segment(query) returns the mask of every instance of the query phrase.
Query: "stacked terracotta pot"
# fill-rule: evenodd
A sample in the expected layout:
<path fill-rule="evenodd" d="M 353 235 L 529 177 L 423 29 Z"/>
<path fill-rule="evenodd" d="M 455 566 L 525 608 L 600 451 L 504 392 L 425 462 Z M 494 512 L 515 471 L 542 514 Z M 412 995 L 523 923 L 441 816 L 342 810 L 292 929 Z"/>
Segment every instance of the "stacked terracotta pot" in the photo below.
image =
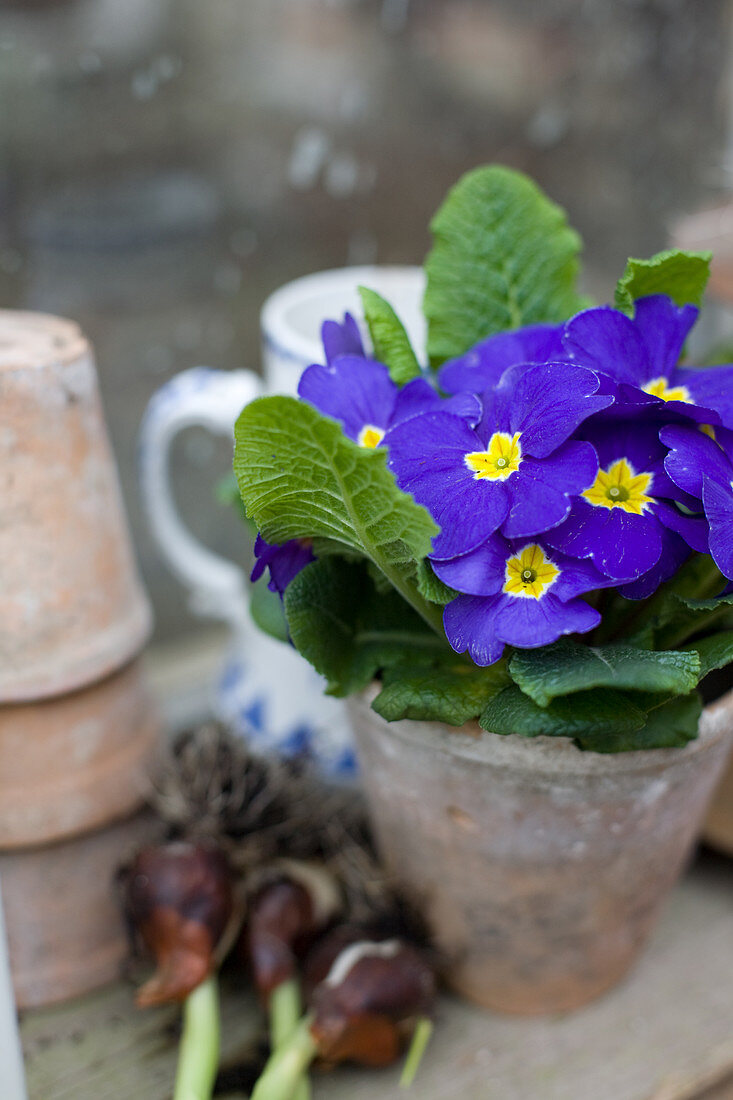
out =
<path fill-rule="evenodd" d="M 115 976 L 126 949 L 111 878 L 116 864 L 147 823 L 137 815 L 157 728 L 137 659 L 150 629 L 150 611 L 136 572 L 115 469 L 99 399 L 93 355 L 86 339 L 74 323 L 45 315 L 0 311 L 0 866 L 15 993 L 21 1007 L 69 997 Z"/>

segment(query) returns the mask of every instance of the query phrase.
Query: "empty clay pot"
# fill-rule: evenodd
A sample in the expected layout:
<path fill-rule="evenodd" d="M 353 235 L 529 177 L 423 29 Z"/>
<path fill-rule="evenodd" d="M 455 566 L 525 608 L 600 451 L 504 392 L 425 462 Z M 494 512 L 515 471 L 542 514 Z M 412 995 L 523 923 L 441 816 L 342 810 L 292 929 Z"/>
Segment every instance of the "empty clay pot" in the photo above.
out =
<path fill-rule="evenodd" d="M 119 668 L 138 652 L 149 631 L 150 613 L 134 564 L 116 472 L 101 409 L 92 351 L 76 324 L 41 314 L 0 311 L 0 688 L 0 703 L 32 700 L 72 691 Z"/>
<path fill-rule="evenodd" d="M 149 766 L 158 730 L 155 711 L 145 686 L 140 661 L 136 661 L 94 685 L 63 696 L 34 703 L 0 706 L 0 850 L 60 840 L 129 815 L 143 800 Z"/>
<path fill-rule="evenodd" d="M 724 765 L 733 737 L 733 692 L 704 712 L 698 738 L 684 748 L 607 755 L 580 751 L 567 739 L 506 737 L 483 732 L 476 724 L 459 729 L 417 721 L 386 722 L 368 707 L 373 694 L 353 699 L 350 708 L 374 830 L 389 868 L 419 901 L 447 961 L 446 978 L 457 991 L 488 1008 L 525 1014 L 565 1011 L 593 999 L 619 980 L 635 960 L 654 923 L 662 900 L 680 873 L 700 826 L 710 794 Z"/>
<path fill-rule="evenodd" d="M 12 977 L 18 1008 L 28 1008 L 60 1001 L 84 993 L 119 976 L 129 948 L 114 880 L 117 867 L 136 848 L 154 838 L 158 826 L 146 813 L 103 829 L 53 846 L 0 853 L 0 871 Z"/>

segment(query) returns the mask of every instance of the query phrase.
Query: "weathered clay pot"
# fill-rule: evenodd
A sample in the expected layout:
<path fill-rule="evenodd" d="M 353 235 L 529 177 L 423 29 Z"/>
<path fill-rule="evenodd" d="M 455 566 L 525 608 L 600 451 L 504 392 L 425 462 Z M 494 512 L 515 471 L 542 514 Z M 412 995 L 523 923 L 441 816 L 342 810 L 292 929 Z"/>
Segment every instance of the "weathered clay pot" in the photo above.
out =
<path fill-rule="evenodd" d="M 0 871 L 12 977 L 18 1008 L 29 1008 L 75 997 L 119 976 L 129 948 L 114 881 L 117 866 L 137 847 L 155 836 L 158 825 L 145 813 L 103 829 L 56 845 L 0 853 Z"/>
<path fill-rule="evenodd" d="M 685 748 L 609 755 L 578 751 L 568 739 L 505 737 L 487 733 L 472 725 L 460 729 L 416 721 L 386 722 L 369 708 L 370 695 L 354 699 L 351 708 L 358 753 L 377 839 L 390 869 L 420 902 L 447 962 L 446 977 L 455 989 L 486 1007 L 521 1014 L 565 1011 L 584 1004 L 617 982 L 632 964 L 654 924 L 661 901 L 678 876 L 698 832 L 710 793 L 723 767 L 733 738 L 733 693 L 704 712 L 699 737 Z"/>
<path fill-rule="evenodd" d="M 147 692 L 139 660 L 90 687 L 62 696 L 33 703 L 0 706 L 0 850 L 57 841 L 129 815 L 143 800 L 147 775 L 159 727 L 155 711 Z"/>
<path fill-rule="evenodd" d="M 704 839 L 714 847 L 733 857 L 733 759 L 732 759 L 721 780 L 710 803 L 705 821 L 703 833 Z M 733 725 L 733 713 L 730 721 Z"/>
<path fill-rule="evenodd" d="M 26 701 L 68 692 L 109 674 L 138 652 L 149 630 L 150 614 L 134 565 L 116 472 L 99 401 L 94 363 L 88 342 L 74 323 L 41 314 L 0 311 L 0 578 L 0 703 Z"/>

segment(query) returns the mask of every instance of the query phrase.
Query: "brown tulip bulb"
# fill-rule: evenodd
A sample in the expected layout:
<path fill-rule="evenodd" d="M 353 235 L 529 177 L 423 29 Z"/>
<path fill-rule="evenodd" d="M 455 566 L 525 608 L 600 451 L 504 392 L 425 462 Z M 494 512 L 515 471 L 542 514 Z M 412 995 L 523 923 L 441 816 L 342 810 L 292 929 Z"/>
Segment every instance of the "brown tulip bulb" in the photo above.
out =
<path fill-rule="evenodd" d="M 348 946 L 336 957 L 327 976 L 314 991 L 311 1000 L 313 1016 L 310 1029 L 321 1057 L 330 1062 L 349 1060 L 372 1066 L 386 1065 L 398 1057 L 402 1048 L 406 1022 L 431 1014 L 435 994 L 435 979 L 430 968 L 416 949 L 398 940 L 378 942 L 363 940 Z"/>
<path fill-rule="evenodd" d="M 156 961 L 156 973 L 138 991 L 137 1004 L 142 1007 L 183 1000 L 217 968 L 237 909 L 231 869 L 224 852 L 213 843 L 182 841 L 143 849 L 127 869 L 125 877 L 125 905 L 129 920 Z"/>
<path fill-rule="evenodd" d="M 298 959 L 317 933 L 327 926 L 339 910 L 341 897 L 331 874 L 318 865 L 292 860 L 282 860 L 268 869 L 250 898 L 247 944 L 256 986 L 264 998 L 268 998 L 275 988 L 295 976 Z"/>

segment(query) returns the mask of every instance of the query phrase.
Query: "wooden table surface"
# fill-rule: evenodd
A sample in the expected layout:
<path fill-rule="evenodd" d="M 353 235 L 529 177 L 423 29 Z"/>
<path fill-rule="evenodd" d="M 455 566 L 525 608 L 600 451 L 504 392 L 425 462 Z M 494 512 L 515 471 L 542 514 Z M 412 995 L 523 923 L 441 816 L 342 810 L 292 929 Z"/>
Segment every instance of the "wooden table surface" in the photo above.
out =
<path fill-rule="evenodd" d="M 668 901 L 652 943 L 634 974 L 618 989 L 582 1011 L 564 1017 L 520 1019 L 485 1013 L 446 996 L 440 1003 L 435 1035 L 412 1092 L 420 1100 L 619 1100 L 733 1100 L 733 861 L 708 855 L 698 861 Z M 137 1012 L 133 1006 L 131 985 L 121 982 L 68 1005 L 26 1013 L 21 1023 L 31 1100 L 169 1100 L 175 1060 L 176 1011 Z M 398 1071 L 341 1070 L 315 1079 L 314 1100 L 395 1100 L 406 1095 L 397 1088 Z M 226 987 L 223 998 L 223 1063 L 232 1063 L 258 1032 L 259 1015 L 250 994 Z M 232 1100 L 247 1094 L 230 1090 Z"/>

